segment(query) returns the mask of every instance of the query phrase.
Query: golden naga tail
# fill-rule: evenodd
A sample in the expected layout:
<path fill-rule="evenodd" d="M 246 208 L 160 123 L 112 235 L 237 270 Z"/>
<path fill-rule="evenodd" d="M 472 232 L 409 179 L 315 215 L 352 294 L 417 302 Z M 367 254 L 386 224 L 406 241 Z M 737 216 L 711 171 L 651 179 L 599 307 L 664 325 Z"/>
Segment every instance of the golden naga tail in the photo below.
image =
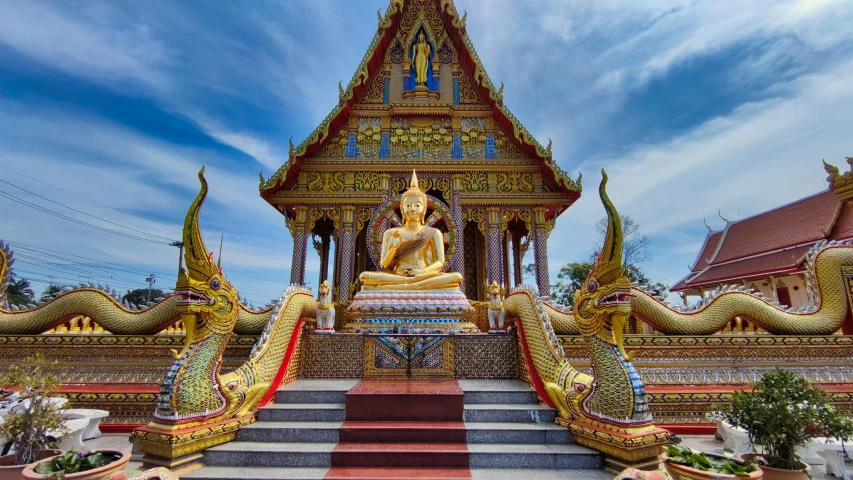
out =
<path fill-rule="evenodd" d="M 828 335 L 838 331 L 848 313 L 849 293 L 843 267 L 853 266 L 853 245 L 850 240 L 840 241 L 822 242 L 815 245 L 805 257 L 807 281 L 810 303 L 797 309 L 785 307 L 743 286 L 735 285 L 719 288 L 712 293 L 710 298 L 691 308 L 672 307 L 638 286 L 632 289 L 631 313 L 664 334 L 677 335 L 710 335 L 722 329 L 737 316 L 774 334 L 783 335 Z"/>

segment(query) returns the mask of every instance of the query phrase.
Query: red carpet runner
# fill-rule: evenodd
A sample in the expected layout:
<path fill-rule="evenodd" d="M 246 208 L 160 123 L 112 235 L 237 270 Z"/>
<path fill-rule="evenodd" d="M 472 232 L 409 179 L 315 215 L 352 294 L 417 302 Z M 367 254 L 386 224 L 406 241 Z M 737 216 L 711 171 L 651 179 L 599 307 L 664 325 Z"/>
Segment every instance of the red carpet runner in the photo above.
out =
<path fill-rule="evenodd" d="M 396 478 L 441 479 L 470 479 L 469 460 L 463 416 L 463 393 L 456 380 L 362 380 L 346 393 L 346 417 L 339 434 L 339 443 L 332 452 L 332 466 L 325 479 L 373 479 Z"/>

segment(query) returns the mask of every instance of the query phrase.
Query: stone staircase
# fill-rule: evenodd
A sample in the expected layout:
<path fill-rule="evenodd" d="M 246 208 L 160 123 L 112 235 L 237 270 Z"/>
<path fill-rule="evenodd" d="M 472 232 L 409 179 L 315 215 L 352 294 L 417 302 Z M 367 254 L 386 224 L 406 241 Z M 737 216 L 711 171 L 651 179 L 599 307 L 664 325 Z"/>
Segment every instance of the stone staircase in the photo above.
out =
<path fill-rule="evenodd" d="M 240 430 L 235 441 L 209 449 L 204 454 L 205 467 L 180 476 L 189 479 L 226 480 L 234 479 L 411 478 L 553 479 L 562 478 L 601 480 L 613 478 L 601 469 L 602 461 L 598 452 L 573 443 L 568 431 L 554 424 L 555 411 L 538 403 L 535 392 L 522 382 L 514 380 L 458 380 L 464 395 L 463 422 L 442 422 L 440 418 L 398 419 L 393 422 L 353 421 L 354 402 L 345 395 L 359 380 L 348 380 L 298 380 L 277 391 L 276 403 L 260 409 L 257 422 Z M 367 404 L 382 402 L 369 397 Z"/>

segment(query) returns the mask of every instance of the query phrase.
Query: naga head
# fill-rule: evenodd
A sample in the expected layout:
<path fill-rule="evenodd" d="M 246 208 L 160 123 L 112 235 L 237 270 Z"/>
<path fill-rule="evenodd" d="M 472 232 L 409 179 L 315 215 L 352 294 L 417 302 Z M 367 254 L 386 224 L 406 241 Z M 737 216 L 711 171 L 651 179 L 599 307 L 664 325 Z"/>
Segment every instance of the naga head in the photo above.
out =
<path fill-rule="evenodd" d="M 582 286 L 575 291 L 574 305 L 579 324 L 582 330 L 586 326 L 591 333 L 600 335 L 605 322 L 609 322 L 616 337 L 615 342 L 621 348 L 621 331 L 631 311 L 631 284 L 622 265 L 622 246 L 623 237 L 621 219 L 606 192 L 607 174 L 602 170 L 602 181 L 599 188 L 599 193 L 607 214 L 608 225 L 602 249 Z"/>
<path fill-rule="evenodd" d="M 213 254 L 208 251 L 204 243 L 199 226 L 199 214 L 207 194 L 208 189 L 203 167 L 198 174 L 202 189 L 189 208 L 184 224 L 183 233 L 184 255 L 185 267 L 180 271 L 174 294 L 179 296 L 177 306 L 187 332 L 187 341 L 184 352 L 190 343 L 201 339 L 193 337 L 205 336 L 212 332 L 228 334 L 237 320 L 239 296 L 237 292 L 227 280 L 219 267 L 213 259 Z"/>

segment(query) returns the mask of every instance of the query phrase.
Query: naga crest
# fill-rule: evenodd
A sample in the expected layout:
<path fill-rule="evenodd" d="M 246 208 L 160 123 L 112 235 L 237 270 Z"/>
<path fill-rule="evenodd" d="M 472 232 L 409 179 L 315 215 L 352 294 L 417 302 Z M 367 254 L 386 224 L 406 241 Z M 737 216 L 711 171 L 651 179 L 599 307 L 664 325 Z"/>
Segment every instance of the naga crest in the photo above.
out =
<path fill-rule="evenodd" d="M 204 243 L 199 224 L 199 214 L 208 191 L 208 186 L 204 176 L 203 166 L 198 175 L 201 185 L 201 190 L 189 208 L 184 224 L 183 235 L 185 268 L 179 273 L 175 293 L 180 297 L 176 304 L 187 332 L 187 341 L 184 351 L 191 342 L 197 341 L 214 332 L 222 334 L 230 333 L 237 319 L 239 298 L 237 292 L 227 280 L 219 267 L 213 260 L 213 254 L 208 251 Z"/>
<path fill-rule="evenodd" d="M 622 263 L 622 244 L 623 238 L 621 218 L 606 193 L 607 174 L 602 169 L 602 180 L 598 191 L 607 215 L 607 230 L 601 251 L 582 286 L 576 290 L 574 300 L 575 311 L 581 333 L 595 335 L 607 342 L 616 345 L 626 358 L 630 358 L 623 351 L 621 337 L 622 329 L 631 312 L 631 284 L 625 273 Z M 608 335 L 612 328 L 613 335 Z"/>

